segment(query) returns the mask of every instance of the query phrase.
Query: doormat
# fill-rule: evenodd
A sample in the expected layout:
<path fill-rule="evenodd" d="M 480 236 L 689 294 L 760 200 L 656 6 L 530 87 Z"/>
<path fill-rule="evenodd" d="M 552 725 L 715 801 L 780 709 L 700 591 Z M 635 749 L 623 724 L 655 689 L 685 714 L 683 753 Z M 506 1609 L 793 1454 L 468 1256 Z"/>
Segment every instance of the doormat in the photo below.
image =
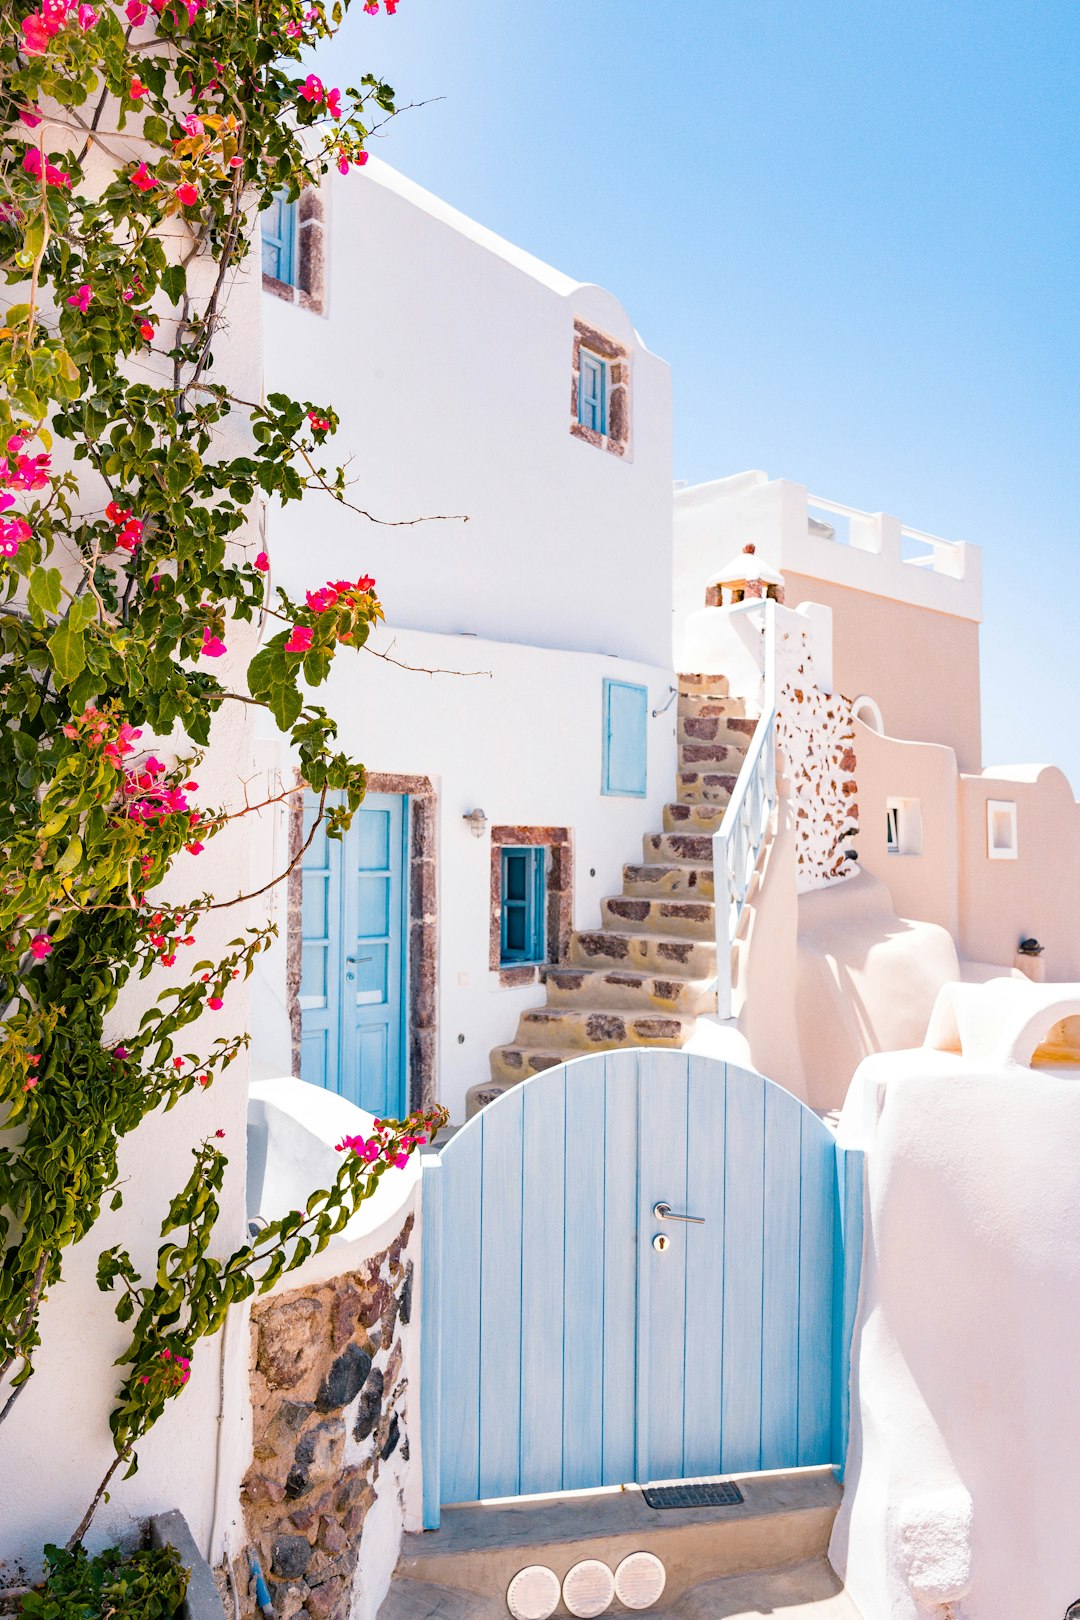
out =
<path fill-rule="evenodd" d="M 708 1482 L 689 1482 L 667 1485 L 643 1487 L 642 1494 L 647 1505 L 654 1509 L 691 1508 L 710 1506 L 727 1506 L 741 1504 L 745 1499 L 738 1486 L 728 1481 L 712 1481 Z"/>

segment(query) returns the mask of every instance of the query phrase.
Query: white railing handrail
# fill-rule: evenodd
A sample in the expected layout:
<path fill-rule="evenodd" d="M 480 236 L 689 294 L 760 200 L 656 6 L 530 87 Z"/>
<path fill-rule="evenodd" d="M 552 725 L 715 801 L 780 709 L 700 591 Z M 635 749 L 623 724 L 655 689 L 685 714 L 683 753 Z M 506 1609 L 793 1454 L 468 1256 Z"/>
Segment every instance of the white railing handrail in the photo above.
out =
<path fill-rule="evenodd" d="M 763 611 L 763 688 L 761 713 L 719 829 L 713 834 L 713 863 L 715 906 L 717 1007 L 719 1019 L 731 1018 L 732 1000 L 731 956 L 739 920 L 770 829 L 776 798 L 776 716 L 777 712 L 776 603 L 770 600 L 739 603 L 739 609 L 746 612 Z"/>

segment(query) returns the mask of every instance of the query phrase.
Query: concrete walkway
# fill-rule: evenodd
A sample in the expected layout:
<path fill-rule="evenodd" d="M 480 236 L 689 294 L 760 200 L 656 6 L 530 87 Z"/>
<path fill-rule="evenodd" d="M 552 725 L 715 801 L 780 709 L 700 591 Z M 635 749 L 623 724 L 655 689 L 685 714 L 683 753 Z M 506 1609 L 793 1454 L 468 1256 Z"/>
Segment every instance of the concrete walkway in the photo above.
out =
<path fill-rule="evenodd" d="M 683 1594 L 673 1606 L 636 1612 L 645 1620 L 769 1620 L 861 1620 L 859 1613 L 825 1560 L 816 1560 L 782 1569 L 725 1577 L 698 1585 Z M 507 1620 L 506 1602 L 472 1593 L 397 1577 L 381 1610 L 378 1620 Z M 618 1605 L 607 1612 L 613 1615 L 629 1613 Z M 557 1614 L 566 1614 L 561 1604 Z"/>

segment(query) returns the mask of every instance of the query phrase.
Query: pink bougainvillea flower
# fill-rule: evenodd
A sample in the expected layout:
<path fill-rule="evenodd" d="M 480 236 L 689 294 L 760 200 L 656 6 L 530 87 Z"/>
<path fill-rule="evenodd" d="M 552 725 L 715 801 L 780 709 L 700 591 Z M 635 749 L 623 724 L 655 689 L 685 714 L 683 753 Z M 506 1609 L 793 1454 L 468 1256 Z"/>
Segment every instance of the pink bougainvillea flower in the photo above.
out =
<path fill-rule="evenodd" d="M 338 157 L 337 164 L 338 172 L 343 175 L 348 175 L 350 165 L 348 157 L 342 152 Z"/>
<path fill-rule="evenodd" d="M 29 946 L 30 954 L 38 961 L 45 959 L 52 952 L 52 944 L 48 935 L 44 933 L 38 933 L 32 939 Z"/>
<path fill-rule="evenodd" d="M 36 106 L 32 108 L 24 108 L 19 110 L 19 119 L 26 127 L 33 128 L 37 127 L 42 121 L 42 115 Z"/>
<path fill-rule="evenodd" d="M 185 116 L 182 122 L 182 126 L 188 136 L 193 137 L 201 136 L 205 132 L 205 127 L 202 120 L 196 115 L 192 113 Z"/>
<path fill-rule="evenodd" d="M 366 165 L 370 154 L 365 150 L 361 150 L 354 159 L 354 163 L 358 166 L 362 167 Z"/>
<path fill-rule="evenodd" d="M 259 572 L 269 572 L 270 562 L 268 555 L 265 551 L 261 551 L 256 557 L 254 561 L 254 566 Z"/>
<path fill-rule="evenodd" d="M 376 15 L 379 9 L 378 0 L 367 0 L 363 8 L 365 13 L 372 15 Z"/>
<path fill-rule="evenodd" d="M 137 76 L 132 79 L 129 89 L 129 95 L 130 99 L 137 101 L 149 93 L 147 86 L 143 85 Z"/>
<path fill-rule="evenodd" d="M 291 634 L 284 647 L 285 652 L 298 653 L 306 653 L 311 647 L 313 636 L 312 628 L 297 625 L 292 627 Z"/>
<path fill-rule="evenodd" d="M 50 37 L 55 30 L 49 27 L 41 15 L 35 13 L 24 19 L 22 25 L 23 39 L 21 48 L 24 54 L 29 55 L 43 54 L 47 51 Z"/>
<path fill-rule="evenodd" d="M 204 850 L 205 846 L 203 843 L 197 841 L 184 845 L 187 852 L 193 855 L 198 855 Z"/>
<path fill-rule="evenodd" d="M 24 155 L 23 168 L 26 173 L 34 177 L 40 177 L 42 170 L 42 158 L 41 153 L 37 148 L 29 147 Z"/>
<path fill-rule="evenodd" d="M 320 78 L 314 74 L 309 74 L 298 92 L 300 98 L 314 104 L 322 102 L 326 91 Z"/>
<path fill-rule="evenodd" d="M 188 182 L 182 184 L 176 188 L 176 196 L 183 206 L 190 207 L 198 203 L 199 199 L 199 188 L 194 184 Z"/>
<path fill-rule="evenodd" d="M 148 13 L 148 6 L 144 0 L 127 0 L 125 11 L 126 16 L 133 26 L 141 26 L 146 20 Z"/>
<path fill-rule="evenodd" d="M 298 39 L 302 37 L 303 32 L 301 24 L 295 21 L 290 21 L 286 26 L 285 33 L 288 38 L 294 39 Z"/>
<path fill-rule="evenodd" d="M 83 313 L 87 312 L 88 306 L 93 294 L 90 285 L 84 283 L 79 286 L 75 293 L 69 296 L 66 301 L 68 305 L 78 309 Z"/>
<path fill-rule="evenodd" d="M 124 526 L 132 516 L 131 509 L 122 508 L 116 501 L 110 501 L 105 510 L 106 517 L 117 526 Z"/>
<path fill-rule="evenodd" d="M 306 601 L 309 608 L 316 613 L 321 613 L 332 607 L 338 599 L 338 593 L 332 586 L 328 586 L 315 592 L 306 592 Z"/>
<path fill-rule="evenodd" d="M 325 99 L 325 108 L 334 119 L 340 119 L 341 115 L 340 96 L 340 91 L 337 87 L 326 92 Z"/>
<path fill-rule="evenodd" d="M 395 15 L 399 0 L 385 0 L 385 8 L 387 15 Z"/>
<path fill-rule="evenodd" d="M 130 520 L 123 528 L 117 537 L 116 543 L 118 547 L 132 555 L 142 541 L 143 525 L 140 520 Z"/>
<path fill-rule="evenodd" d="M 223 1001 L 221 997 L 215 996 L 207 998 L 207 1006 L 213 1010 L 220 1010 L 223 1006 Z"/>
<path fill-rule="evenodd" d="M 139 329 L 140 335 L 148 342 L 152 341 L 155 335 L 155 328 L 153 324 L 147 321 L 140 324 Z"/>
<path fill-rule="evenodd" d="M 329 431 L 330 425 L 329 419 L 319 416 L 315 411 L 309 411 L 308 416 L 312 431 L 315 433 Z"/>
<path fill-rule="evenodd" d="M 98 20 L 98 13 L 88 4 L 79 4 L 77 12 L 77 19 L 79 26 L 83 31 L 87 31 L 93 27 Z"/>
<path fill-rule="evenodd" d="M 241 167 L 244 161 L 242 157 L 238 155 L 235 155 L 229 159 L 229 167 L 236 168 Z"/>
<path fill-rule="evenodd" d="M 128 1057 L 129 1053 L 127 1048 L 121 1045 L 117 1045 L 113 1050 L 113 1055 L 118 1059 L 124 1059 Z"/>
<path fill-rule="evenodd" d="M 223 1139 L 226 1133 L 225 1133 L 224 1129 L 219 1129 L 215 1131 L 215 1137 L 218 1139 Z"/>
<path fill-rule="evenodd" d="M 130 181 L 132 185 L 144 192 L 154 189 L 158 186 L 158 181 L 147 167 L 144 160 L 137 167 L 130 177 Z"/>
<path fill-rule="evenodd" d="M 213 634 L 208 624 L 203 630 L 203 642 L 200 652 L 200 656 L 213 657 L 219 657 L 227 653 L 227 646 L 222 640 Z"/>

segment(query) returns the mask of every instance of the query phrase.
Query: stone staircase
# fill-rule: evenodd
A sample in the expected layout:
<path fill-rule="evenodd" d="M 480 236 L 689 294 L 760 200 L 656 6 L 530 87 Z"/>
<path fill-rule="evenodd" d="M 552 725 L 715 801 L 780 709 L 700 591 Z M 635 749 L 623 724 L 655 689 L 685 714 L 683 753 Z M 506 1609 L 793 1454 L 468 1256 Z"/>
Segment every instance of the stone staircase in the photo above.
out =
<path fill-rule="evenodd" d="M 470 1115 L 521 1080 L 585 1053 L 635 1046 L 681 1047 L 690 1039 L 698 1014 L 716 1011 L 716 963 L 711 837 L 720 825 L 757 722 L 746 717 L 744 700 L 730 696 L 724 675 L 686 674 L 678 676 L 678 769 L 675 800 L 664 807 L 662 831 L 645 835 L 641 862 L 623 866 L 623 894 L 603 900 L 600 928 L 571 933 L 566 961 L 545 968 L 547 1004 L 522 1012 L 514 1043 L 493 1049 L 490 1080 L 470 1088 L 466 1108 Z"/>

